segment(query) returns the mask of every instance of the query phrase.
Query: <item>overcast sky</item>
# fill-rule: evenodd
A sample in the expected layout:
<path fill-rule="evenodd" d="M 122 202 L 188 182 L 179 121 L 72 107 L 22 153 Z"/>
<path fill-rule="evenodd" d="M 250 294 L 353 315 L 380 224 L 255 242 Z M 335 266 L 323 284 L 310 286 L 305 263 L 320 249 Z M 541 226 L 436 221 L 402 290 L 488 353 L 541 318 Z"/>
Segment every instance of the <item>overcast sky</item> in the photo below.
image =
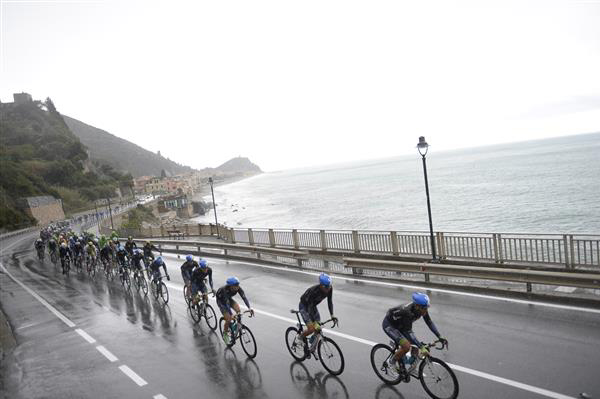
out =
<path fill-rule="evenodd" d="M 177 1 L 1 1 L 1 101 L 12 101 L 12 93 L 26 91 L 38 99 L 52 98 L 60 112 L 196 168 L 216 166 L 234 156 L 244 155 L 268 171 L 328 163 L 393 156 L 413 152 L 419 136 L 424 135 L 434 151 L 530 139 L 600 131 L 600 0 L 572 1 L 416 1 L 284 1 Z"/>

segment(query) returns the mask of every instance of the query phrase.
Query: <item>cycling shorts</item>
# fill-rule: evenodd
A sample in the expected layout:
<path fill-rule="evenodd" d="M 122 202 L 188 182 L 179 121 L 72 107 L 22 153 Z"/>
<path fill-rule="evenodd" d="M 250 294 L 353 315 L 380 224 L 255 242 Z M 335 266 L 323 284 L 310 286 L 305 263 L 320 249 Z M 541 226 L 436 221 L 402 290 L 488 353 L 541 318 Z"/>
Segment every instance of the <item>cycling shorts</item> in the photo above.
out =
<path fill-rule="evenodd" d="M 300 302 L 299 306 L 299 310 L 302 317 L 306 325 L 307 325 L 314 322 L 320 322 L 320 315 L 318 310 L 316 306 L 307 306 Z"/>
<path fill-rule="evenodd" d="M 220 310 L 223 315 L 226 313 L 233 315 L 232 307 L 238 303 L 235 300 L 231 299 L 224 301 L 217 299 L 217 304 Z"/>
<path fill-rule="evenodd" d="M 188 284 L 191 278 L 191 272 L 189 271 L 183 270 L 181 271 L 182 277 L 183 279 L 185 284 Z"/>
<path fill-rule="evenodd" d="M 203 282 L 198 283 L 194 282 L 193 281 L 191 285 L 192 291 L 192 296 L 195 296 L 198 292 L 199 290 L 202 294 L 206 294 L 207 292 L 207 288 L 205 283 Z"/>
<path fill-rule="evenodd" d="M 396 345 L 401 346 L 405 340 L 406 341 L 411 342 L 410 338 L 410 332 L 403 332 L 394 327 L 389 321 L 386 316 L 382 323 L 382 327 L 384 331 L 396 344 Z"/>

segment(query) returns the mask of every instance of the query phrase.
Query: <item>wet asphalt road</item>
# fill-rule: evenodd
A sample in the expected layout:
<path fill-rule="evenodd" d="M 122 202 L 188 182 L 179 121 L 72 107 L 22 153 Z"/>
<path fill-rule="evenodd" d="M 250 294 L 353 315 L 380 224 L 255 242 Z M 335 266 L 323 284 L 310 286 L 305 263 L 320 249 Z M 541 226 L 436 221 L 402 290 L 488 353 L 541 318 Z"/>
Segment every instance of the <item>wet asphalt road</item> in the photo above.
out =
<path fill-rule="evenodd" d="M 338 378 L 328 375 L 319 362 L 309 359 L 302 364 L 294 363 L 285 346 L 284 333 L 293 317 L 288 309 L 297 308 L 299 296 L 316 281 L 317 275 L 208 258 L 213 269 L 216 289 L 232 274 L 239 277 L 253 307 L 259 312 L 255 318 L 245 320 L 257 339 L 258 354 L 255 360 L 248 360 L 238 343 L 232 350 L 226 350 L 218 334 L 211 332 L 204 322 L 194 326 L 182 296 L 181 261 L 174 256 L 165 256 L 172 279 L 168 286 L 172 298 L 166 306 L 135 292 L 125 293 L 118 281 L 108 283 L 102 275 L 91 281 L 86 275 L 63 277 L 48 260 L 42 265 L 35 258 L 31 239 L 18 238 L 2 242 L 2 263 L 9 273 L 36 293 L 76 326 L 69 326 L 15 282 L 0 268 L 0 295 L 3 308 L 15 331 L 18 345 L 3 371 L 5 395 L 11 398 L 113 398 L 190 398 L 428 398 L 418 380 L 388 388 L 380 382 L 372 371 L 369 360 L 370 346 L 360 340 L 388 342 L 380 326 L 386 309 L 408 300 L 414 289 L 334 278 L 334 313 L 340 320 L 340 331 L 351 338 L 328 334 L 341 346 L 346 362 L 345 372 Z M 429 293 L 433 304 L 431 315 L 441 332 L 450 342 L 450 350 L 434 354 L 450 363 L 467 369 L 456 370 L 462 398 L 511 398 L 578 397 L 581 392 L 600 398 L 600 313 L 550 307 L 435 291 Z M 414 327 L 416 335 L 425 341 L 435 339 L 420 320 Z M 141 387 L 121 370 L 125 365 L 146 382 Z M 96 346 L 101 346 L 118 359 L 111 362 Z M 323 319 L 329 318 L 325 300 L 319 307 Z M 96 342 L 90 343 L 77 332 L 81 330 Z"/>

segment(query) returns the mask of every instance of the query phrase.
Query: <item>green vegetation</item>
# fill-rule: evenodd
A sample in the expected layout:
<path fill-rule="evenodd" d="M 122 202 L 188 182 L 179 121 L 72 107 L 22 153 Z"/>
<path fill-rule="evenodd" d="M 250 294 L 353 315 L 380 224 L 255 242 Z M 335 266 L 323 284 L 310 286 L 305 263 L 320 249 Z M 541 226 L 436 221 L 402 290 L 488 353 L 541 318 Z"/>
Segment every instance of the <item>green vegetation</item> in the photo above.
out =
<path fill-rule="evenodd" d="M 126 237 L 131 230 L 138 231 L 142 226 L 142 222 L 155 223 L 159 221 L 153 214 L 151 209 L 142 205 L 138 204 L 136 208 L 128 212 L 126 216 L 126 221 L 124 218 L 120 231 L 119 229 L 119 234 Z"/>
<path fill-rule="evenodd" d="M 36 101 L 24 104 L 0 104 L 0 229 L 14 229 L 28 226 L 35 222 L 18 207 L 18 200 L 22 197 L 45 195 L 50 195 L 63 200 L 63 206 L 66 213 L 93 207 L 93 201 L 108 196 L 115 196 L 119 187 L 132 187 L 132 177 L 121 173 L 106 165 L 93 164 L 89 161 L 87 149 L 70 130 L 49 98 L 44 102 Z"/>

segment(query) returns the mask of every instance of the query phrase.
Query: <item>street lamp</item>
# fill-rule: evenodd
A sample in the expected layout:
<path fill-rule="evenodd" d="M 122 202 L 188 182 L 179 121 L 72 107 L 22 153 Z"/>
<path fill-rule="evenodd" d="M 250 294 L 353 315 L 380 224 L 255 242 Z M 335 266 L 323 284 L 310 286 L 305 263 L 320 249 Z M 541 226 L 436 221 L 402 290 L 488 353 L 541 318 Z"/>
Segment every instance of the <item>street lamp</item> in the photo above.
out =
<path fill-rule="evenodd" d="M 214 212 L 215 218 L 215 223 L 217 230 L 217 236 L 220 237 L 219 230 L 218 222 L 217 217 L 216 205 L 215 201 L 213 185 L 213 178 L 211 177 L 210 176 L 208 180 L 211 188 L 212 199 Z"/>
<path fill-rule="evenodd" d="M 420 135 L 419 142 L 417 146 L 419 153 L 422 157 L 424 175 L 425 185 L 427 200 L 427 205 L 429 221 L 430 235 L 432 253 L 432 257 L 433 261 L 436 261 L 436 250 L 432 224 L 432 220 L 428 182 L 426 162 L 426 155 L 428 151 L 429 146 L 424 137 Z"/>

